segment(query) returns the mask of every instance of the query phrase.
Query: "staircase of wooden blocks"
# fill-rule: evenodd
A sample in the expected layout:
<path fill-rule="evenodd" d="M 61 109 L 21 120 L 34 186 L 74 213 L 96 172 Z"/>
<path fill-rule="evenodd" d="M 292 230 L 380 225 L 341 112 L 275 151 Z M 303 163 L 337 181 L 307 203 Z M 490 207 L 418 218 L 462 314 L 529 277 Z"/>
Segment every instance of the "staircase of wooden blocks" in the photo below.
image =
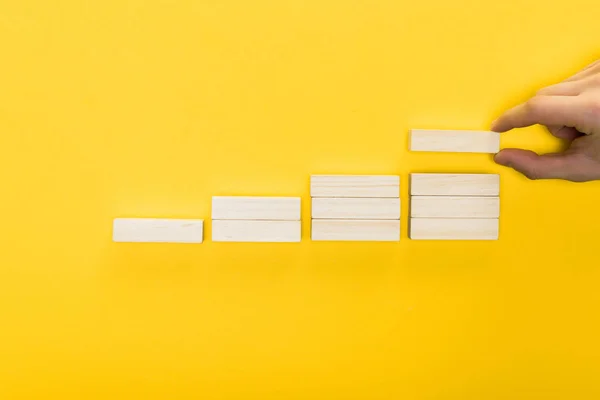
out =
<path fill-rule="evenodd" d="M 312 175 L 311 180 L 312 229 L 311 236 L 313 241 L 400 241 L 400 178 L 396 175 Z M 499 235 L 499 174 L 411 174 L 411 187 L 410 238 L 417 240 L 497 240 Z M 212 198 L 212 240 L 216 242 L 299 242 L 301 238 L 301 197 L 279 197 L 217 196 Z M 116 218 L 113 224 L 113 241 L 118 242 L 181 243 L 203 243 L 203 219 Z M 427 152 L 494 153 L 500 150 L 500 136 L 497 132 L 442 130 L 411 130 L 410 150 Z"/>

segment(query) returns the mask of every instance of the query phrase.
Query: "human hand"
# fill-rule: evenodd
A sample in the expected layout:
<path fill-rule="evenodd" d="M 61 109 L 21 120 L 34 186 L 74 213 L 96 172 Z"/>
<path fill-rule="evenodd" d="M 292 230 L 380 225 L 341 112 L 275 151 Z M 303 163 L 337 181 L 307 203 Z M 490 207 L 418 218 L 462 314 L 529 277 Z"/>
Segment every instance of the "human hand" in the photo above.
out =
<path fill-rule="evenodd" d="M 569 146 L 565 152 L 540 155 L 528 150 L 516 149 L 503 149 L 494 158 L 498 164 L 511 167 L 531 179 L 561 179 L 579 182 L 600 180 L 600 59 L 565 81 L 542 89 L 530 100 L 507 111 L 492 124 L 492 131 L 505 132 L 513 129 L 539 124 L 546 126 L 551 134 L 568 142 Z"/>

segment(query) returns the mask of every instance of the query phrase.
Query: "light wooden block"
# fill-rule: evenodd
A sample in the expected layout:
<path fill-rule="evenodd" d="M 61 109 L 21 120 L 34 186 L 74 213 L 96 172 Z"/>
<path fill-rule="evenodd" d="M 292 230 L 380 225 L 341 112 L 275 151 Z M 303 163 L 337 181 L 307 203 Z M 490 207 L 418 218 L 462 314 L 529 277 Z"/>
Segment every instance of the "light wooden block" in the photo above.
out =
<path fill-rule="evenodd" d="M 272 221 L 250 220 L 212 220 L 212 240 L 216 242 L 300 242 L 301 238 L 301 221 Z"/>
<path fill-rule="evenodd" d="M 411 141 L 410 150 L 415 151 L 444 152 L 485 153 L 497 153 L 500 149 L 500 134 L 496 132 L 486 131 L 443 130 L 423 130 L 413 129 L 411 132 Z"/>
<path fill-rule="evenodd" d="M 445 196 L 411 196 L 411 217 L 416 218 L 499 218 L 500 208 L 500 201 L 499 197 L 467 197 Z"/>
<path fill-rule="evenodd" d="M 424 173 L 415 173 L 411 175 L 411 195 L 434 196 L 499 196 L 500 186 L 500 176 L 496 174 L 446 174 Z"/>
<path fill-rule="evenodd" d="M 400 197 L 400 183 L 399 176 L 393 175 L 313 175 L 311 178 L 311 197 L 331 197 L 380 198 L 380 197 L 389 198 Z"/>
<path fill-rule="evenodd" d="M 400 220 L 344 220 L 322 219 L 313 219 L 311 237 L 313 241 L 400 241 Z"/>
<path fill-rule="evenodd" d="M 113 225 L 113 241 L 115 242 L 180 243 L 202 243 L 203 239 L 203 220 L 199 219 L 161 219 L 139 218 L 119 218 L 114 220 Z"/>
<path fill-rule="evenodd" d="M 410 222 L 410 237 L 414 240 L 497 240 L 499 236 L 499 219 L 454 219 L 432 218 L 412 218 Z"/>
<path fill-rule="evenodd" d="M 312 218 L 323 219 L 400 219 L 400 198 L 312 198 Z"/>
<path fill-rule="evenodd" d="M 212 219 L 222 220 L 300 220 L 301 212 L 301 201 L 300 197 L 270 197 L 222 196 L 216 196 L 212 198 Z"/>

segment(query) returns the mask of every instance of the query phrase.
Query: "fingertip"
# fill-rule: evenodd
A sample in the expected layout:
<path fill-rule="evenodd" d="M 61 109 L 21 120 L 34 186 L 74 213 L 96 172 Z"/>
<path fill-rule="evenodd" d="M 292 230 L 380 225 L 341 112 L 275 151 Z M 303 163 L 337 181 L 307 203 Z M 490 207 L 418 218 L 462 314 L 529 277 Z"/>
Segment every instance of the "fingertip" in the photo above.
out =
<path fill-rule="evenodd" d="M 494 156 L 494 160 L 497 164 L 513 168 L 527 160 L 532 158 L 537 157 L 537 154 L 529 150 L 520 149 L 514 148 L 507 148 L 503 149 Z"/>
<path fill-rule="evenodd" d="M 495 162 L 500 165 L 510 167 L 510 160 L 505 151 L 504 150 L 500 150 L 497 154 L 494 155 L 494 162 Z"/>
<path fill-rule="evenodd" d="M 497 131 L 496 129 L 498 121 L 498 119 L 494 120 L 491 124 L 491 130 L 493 131 Z"/>
<path fill-rule="evenodd" d="M 502 133 L 507 131 L 508 129 L 504 126 L 503 121 L 499 118 L 492 122 L 491 126 L 491 130 L 495 132 Z"/>

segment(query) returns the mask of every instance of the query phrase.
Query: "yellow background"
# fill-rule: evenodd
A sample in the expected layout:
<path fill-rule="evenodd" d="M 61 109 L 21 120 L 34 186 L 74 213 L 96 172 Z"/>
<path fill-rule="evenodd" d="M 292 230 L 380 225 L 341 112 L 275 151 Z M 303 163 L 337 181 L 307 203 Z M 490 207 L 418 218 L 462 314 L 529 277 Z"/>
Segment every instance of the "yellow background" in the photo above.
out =
<path fill-rule="evenodd" d="M 0 399 L 598 399 L 600 395 L 600 255 L 600 185 L 529 181 L 494 164 L 488 155 L 408 153 L 407 133 L 410 128 L 486 129 L 497 114 L 543 87 L 570 75 L 598 57 L 598 2 L 594 0 L 452 0 L 399 1 L 395 0 L 88 0 L 1 0 L 0 9 Z M 500 172 L 502 180 L 501 240 L 497 242 L 418 242 L 407 239 L 408 181 L 409 172 Z M 319 243 L 309 241 L 309 175 L 316 173 L 401 174 L 403 215 L 401 243 Z M 212 195 L 301 195 L 303 199 L 303 241 L 299 244 L 238 244 L 210 242 L 210 199 Z M 110 243 L 113 217 L 205 217 L 207 239 L 203 245 L 135 245 Z M 503 147 L 518 146 L 546 152 L 562 146 L 538 127 L 503 135 Z"/>

